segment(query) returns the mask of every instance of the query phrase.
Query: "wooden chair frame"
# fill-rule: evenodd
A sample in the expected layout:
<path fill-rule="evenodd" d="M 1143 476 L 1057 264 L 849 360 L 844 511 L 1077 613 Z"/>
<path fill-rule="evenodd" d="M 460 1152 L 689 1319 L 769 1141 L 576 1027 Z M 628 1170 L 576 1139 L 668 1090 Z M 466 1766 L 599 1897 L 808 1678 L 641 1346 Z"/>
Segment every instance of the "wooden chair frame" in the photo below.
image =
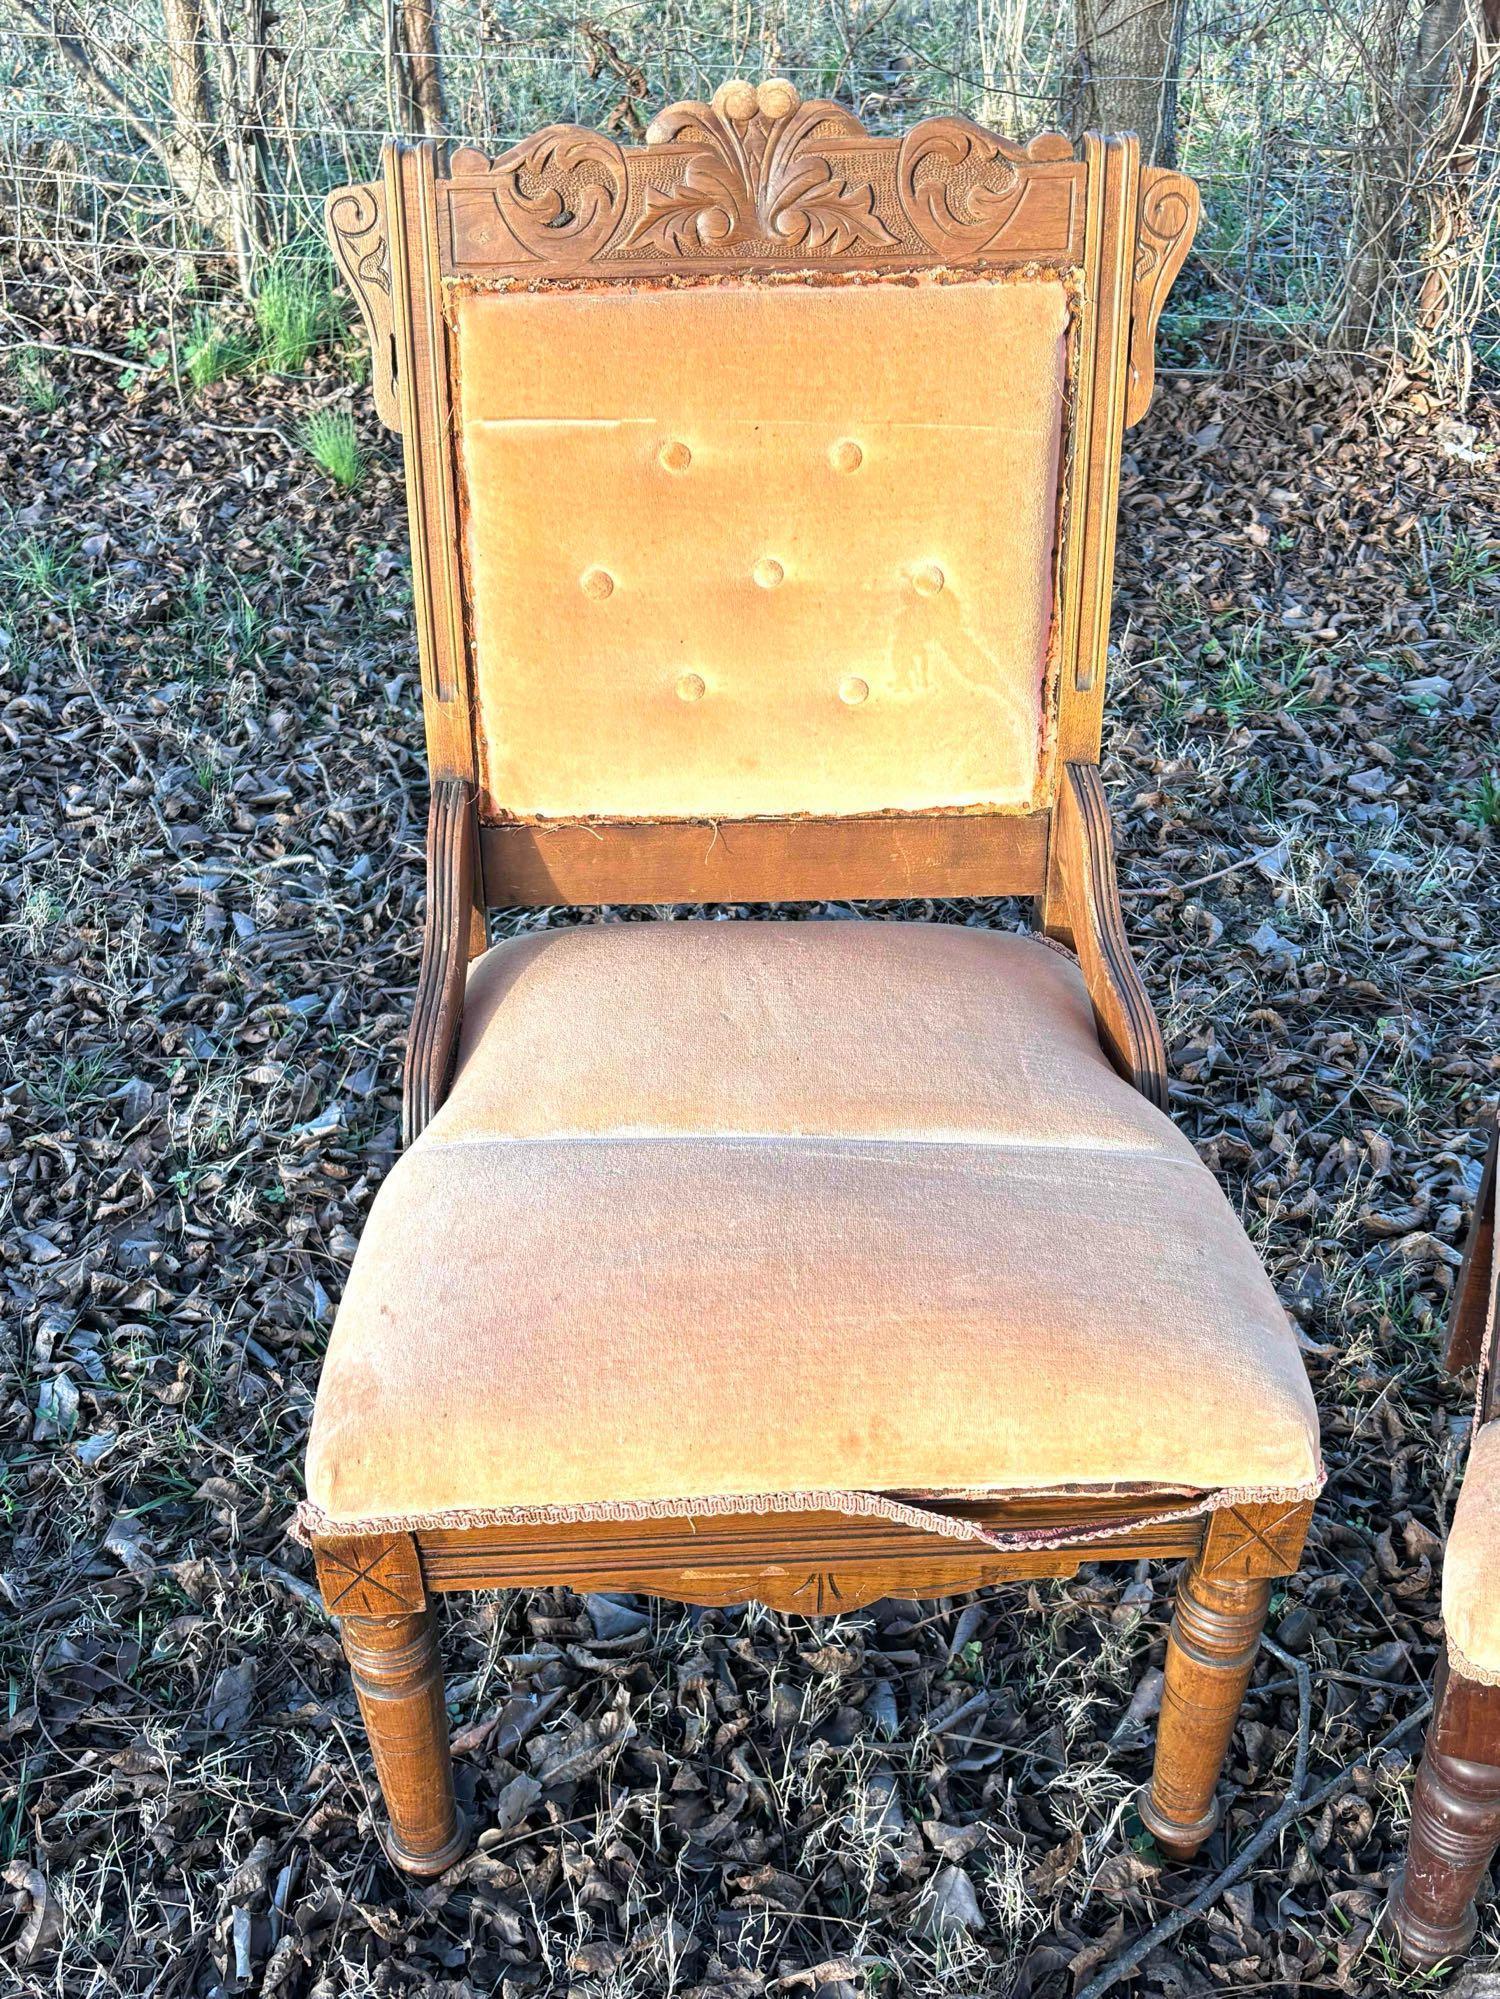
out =
<path fill-rule="evenodd" d="M 1163 1040 L 1125 939 L 1098 763 L 1122 434 L 1150 404 L 1156 319 L 1190 245 L 1199 203 L 1191 181 L 1141 164 L 1135 138 L 1044 135 L 1023 149 L 957 117 L 926 121 L 899 139 L 871 138 L 848 112 L 775 83 L 725 85 L 712 102 L 664 111 L 635 152 L 579 128 L 552 127 L 494 160 L 464 148 L 445 163 L 432 144 L 387 146 L 379 182 L 334 191 L 327 204 L 330 239 L 372 335 L 376 408 L 404 440 L 431 791 L 426 929 L 404 1085 L 404 1136 L 414 1141 L 443 1099 L 455 1060 L 468 962 L 485 947 L 485 910 L 496 906 L 1031 895 L 1040 929 L 1076 950 L 1106 1052 L 1153 1104 L 1167 1104 Z M 1074 286 L 1070 402 L 1054 611 L 1058 685 L 1051 746 L 1054 800 L 1046 810 L 743 820 L 717 825 L 669 820 L 540 825 L 480 818 L 445 285 L 573 286 L 796 274 L 806 281 L 953 268 L 1065 272 Z M 514 1585 L 636 1590 L 707 1606 L 751 1600 L 816 1616 L 890 1595 L 925 1598 L 1015 1579 L 1072 1575 L 1087 1560 L 1185 1559 L 1169 1646 L 1155 1769 L 1141 1815 L 1167 1853 L 1189 1859 L 1216 1824 L 1214 1790 L 1253 1663 L 1273 1581 L 1297 1568 L 1311 1502 L 1242 1504 L 1184 1518 L 1181 1492 L 1128 1495 L 997 1498 L 949 1508 L 1000 1534 L 1071 1543 L 1005 1553 L 876 1519 L 809 1513 L 314 1537 L 323 1600 L 339 1622 L 390 1816 L 392 1858 L 415 1875 L 442 1872 L 465 1845 L 454 1797 L 432 1599 L 444 1591 Z M 675 188 L 680 227 L 650 225 L 643 162 L 654 188 Z M 710 226 L 694 226 L 692 169 L 709 161 L 715 210 Z"/>
<path fill-rule="evenodd" d="M 1407 1861 L 1392 1893 L 1386 1919 L 1408 1963 L 1423 1970 L 1466 1952 L 1477 1927 L 1476 1899 L 1500 1842 L 1500 1687 L 1470 1678 L 1444 1657 L 1434 1678 L 1434 1708 L 1414 1789 Z M 1490 1121 L 1489 1140 L 1473 1221 L 1452 1304 L 1445 1361 L 1450 1374 L 1483 1365 L 1483 1385 L 1476 1420 L 1480 1424 L 1500 1419 L 1500 1313 L 1494 1309 L 1497 1189 L 1500 1184 L 1500 1112 Z"/>

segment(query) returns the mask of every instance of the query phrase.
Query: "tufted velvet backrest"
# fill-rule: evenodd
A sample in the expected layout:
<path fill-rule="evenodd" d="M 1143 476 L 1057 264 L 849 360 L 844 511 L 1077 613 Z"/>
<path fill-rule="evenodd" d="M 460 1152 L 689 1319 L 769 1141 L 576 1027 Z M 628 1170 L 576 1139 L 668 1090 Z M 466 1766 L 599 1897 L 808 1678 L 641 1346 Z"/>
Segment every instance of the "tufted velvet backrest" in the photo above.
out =
<path fill-rule="evenodd" d="M 330 242 L 371 330 L 376 408 L 404 439 L 429 764 L 459 858 L 488 903 L 693 901 L 1042 892 L 1063 765 L 1098 761 L 1122 433 L 1150 403 L 1155 321 L 1192 237 L 1198 197 L 1183 175 L 1141 165 L 1133 138 L 1039 136 L 1024 147 L 953 116 L 922 121 L 898 137 L 869 134 L 850 111 L 773 80 L 666 108 L 637 148 L 575 126 L 550 126 L 493 158 L 470 147 L 388 146 L 380 180 L 329 195 Z"/>
<path fill-rule="evenodd" d="M 826 815 L 963 808 L 1030 811 L 1046 799 L 1047 716 L 1069 300 L 1059 277 L 827 286 L 773 282 L 575 292 L 473 291 L 456 300 L 457 417 L 482 812 L 534 819 Z"/>

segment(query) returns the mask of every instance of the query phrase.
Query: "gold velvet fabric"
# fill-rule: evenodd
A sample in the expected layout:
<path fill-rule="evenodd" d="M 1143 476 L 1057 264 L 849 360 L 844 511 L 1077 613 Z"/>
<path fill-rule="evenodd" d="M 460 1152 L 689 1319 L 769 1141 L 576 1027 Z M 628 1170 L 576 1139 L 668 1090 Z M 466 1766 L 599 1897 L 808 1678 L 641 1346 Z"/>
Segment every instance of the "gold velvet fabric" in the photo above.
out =
<path fill-rule="evenodd" d="M 977 807 L 1023 811 L 1045 802 L 1047 685 L 1070 301 L 1060 278 L 708 285 L 456 293 L 457 404 L 484 817 L 724 817 Z"/>
<path fill-rule="evenodd" d="M 1500 1684 L 1500 1420 L 1492 1420 L 1476 1429 L 1444 1556 L 1442 1608 L 1449 1649 L 1454 1665 L 1465 1674 L 1488 1684 Z"/>
<path fill-rule="evenodd" d="M 1154 1483 L 1186 1491 L 1312 1492 L 1319 1477 L 1316 1416 L 1291 1330 L 1237 1218 L 1187 1140 L 1113 1071 L 1100 1050 L 1078 968 L 1039 940 L 954 926 L 848 921 L 775 923 L 694 921 L 603 924 L 541 933 L 496 946 L 473 968 L 459 1069 L 448 1103 L 380 1189 L 345 1293 L 318 1392 L 308 1470 L 309 1500 L 330 1523 L 695 1501 L 714 1507 L 830 1489 L 881 1494 Z"/>

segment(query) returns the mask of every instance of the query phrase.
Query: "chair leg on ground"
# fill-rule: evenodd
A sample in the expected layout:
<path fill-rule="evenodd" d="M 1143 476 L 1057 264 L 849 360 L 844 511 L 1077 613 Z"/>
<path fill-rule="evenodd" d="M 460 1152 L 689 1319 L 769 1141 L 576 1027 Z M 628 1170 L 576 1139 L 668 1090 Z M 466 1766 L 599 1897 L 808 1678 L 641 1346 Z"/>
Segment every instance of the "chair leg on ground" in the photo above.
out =
<path fill-rule="evenodd" d="M 457 1811 L 437 1633 L 415 1543 L 408 1534 L 317 1538 L 314 1554 L 325 1605 L 336 1616 L 389 1818 L 387 1848 L 393 1863 L 416 1876 L 439 1875 L 464 1853 L 468 1831 Z"/>
<path fill-rule="evenodd" d="M 463 1854 L 468 1834 L 456 1810 L 442 1671 L 431 1608 L 411 1615 L 389 1618 L 345 1617 L 339 1620 L 341 1634 L 389 1818 L 387 1847 L 394 1864 L 419 1877 L 440 1874 Z"/>
<path fill-rule="evenodd" d="M 1201 1577 L 1195 1563 L 1182 1577 L 1169 1640 L 1152 1783 L 1140 1802 L 1140 1817 L 1160 1847 L 1174 1860 L 1188 1861 L 1218 1825 L 1215 1790 L 1256 1655 L 1270 1595 L 1269 1581 L 1253 1580 L 1216 1584 Z"/>
<path fill-rule="evenodd" d="M 1407 1860 L 1392 1893 L 1385 1920 L 1408 1964 L 1423 1969 L 1465 1954 L 1477 1927 L 1475 1901 L 1500 1841 L 1500 1766 L 1500 1689 L 1477 1684 L 1441 1666 L 1435 1691 L 1436 1705 L 1414 1788 Z"/>
<path fill-rule="evenodd" d="M 1218 1824 L 1215 1791 L 1253 1666 L 1269 1602 L 1272 1578 L 1296 1568 L 1311 1508 L 1304 1505 L 1224 1508 L 1211 1516 L 1202 1549 L 1182 1573 L 1169 1639 L 1153 1776 L 1138 1805 L 1142 1821 L 1159 1846 L 1174 1860 L 1189 1861 Z"/>

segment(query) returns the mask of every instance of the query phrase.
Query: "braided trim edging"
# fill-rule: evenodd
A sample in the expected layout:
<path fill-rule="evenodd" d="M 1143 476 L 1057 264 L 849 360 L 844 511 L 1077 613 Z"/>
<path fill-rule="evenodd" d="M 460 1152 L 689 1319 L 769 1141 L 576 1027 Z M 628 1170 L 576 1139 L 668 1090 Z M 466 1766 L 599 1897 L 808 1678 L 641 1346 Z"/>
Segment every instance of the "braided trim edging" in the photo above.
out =
<path fill-rule="evenodd" d="M 1451 1669 L 1466 1680 L 1488 1686 L 1500 1686 L 1500 1665 L 1485 1667 L 1466 1657 L 1457 1645 L 1451 1635 L 1446 1635 L 1447 1658 Z"/>
<path fill-rule="evenodd" d="M 998 1533 L 979 1524 L 875 1492 L 828 1490 L 684 1499 L 462 1509 L 347 1518 L 333 1516 L 306 1500 L 300 1503 L 289 1529 L 293 1539 L 310 1546 L 317 1538 L 408 1533 L 425 1530 L 448 1530 L 760 1515 L 820 1511 L 887 1520 L 957 1542 L 980 1545 L 1001 1553 L 1066 1549 L 1075 1544 L 1112 1538 L 1241 1504 L 1294 1503 L 1317 1498 L 1327 1479 L 1321 1463 L 1315 1480 L 1303 1485 L 1225 1488 L 1204 1492 L 1180 1505 L 1127 1521 L 1080 1522 L 1061 1532 L 1043 1527 Z M 1046 1497 L 1044 1492 L 995 1489 L 989 1497 Z"/>

